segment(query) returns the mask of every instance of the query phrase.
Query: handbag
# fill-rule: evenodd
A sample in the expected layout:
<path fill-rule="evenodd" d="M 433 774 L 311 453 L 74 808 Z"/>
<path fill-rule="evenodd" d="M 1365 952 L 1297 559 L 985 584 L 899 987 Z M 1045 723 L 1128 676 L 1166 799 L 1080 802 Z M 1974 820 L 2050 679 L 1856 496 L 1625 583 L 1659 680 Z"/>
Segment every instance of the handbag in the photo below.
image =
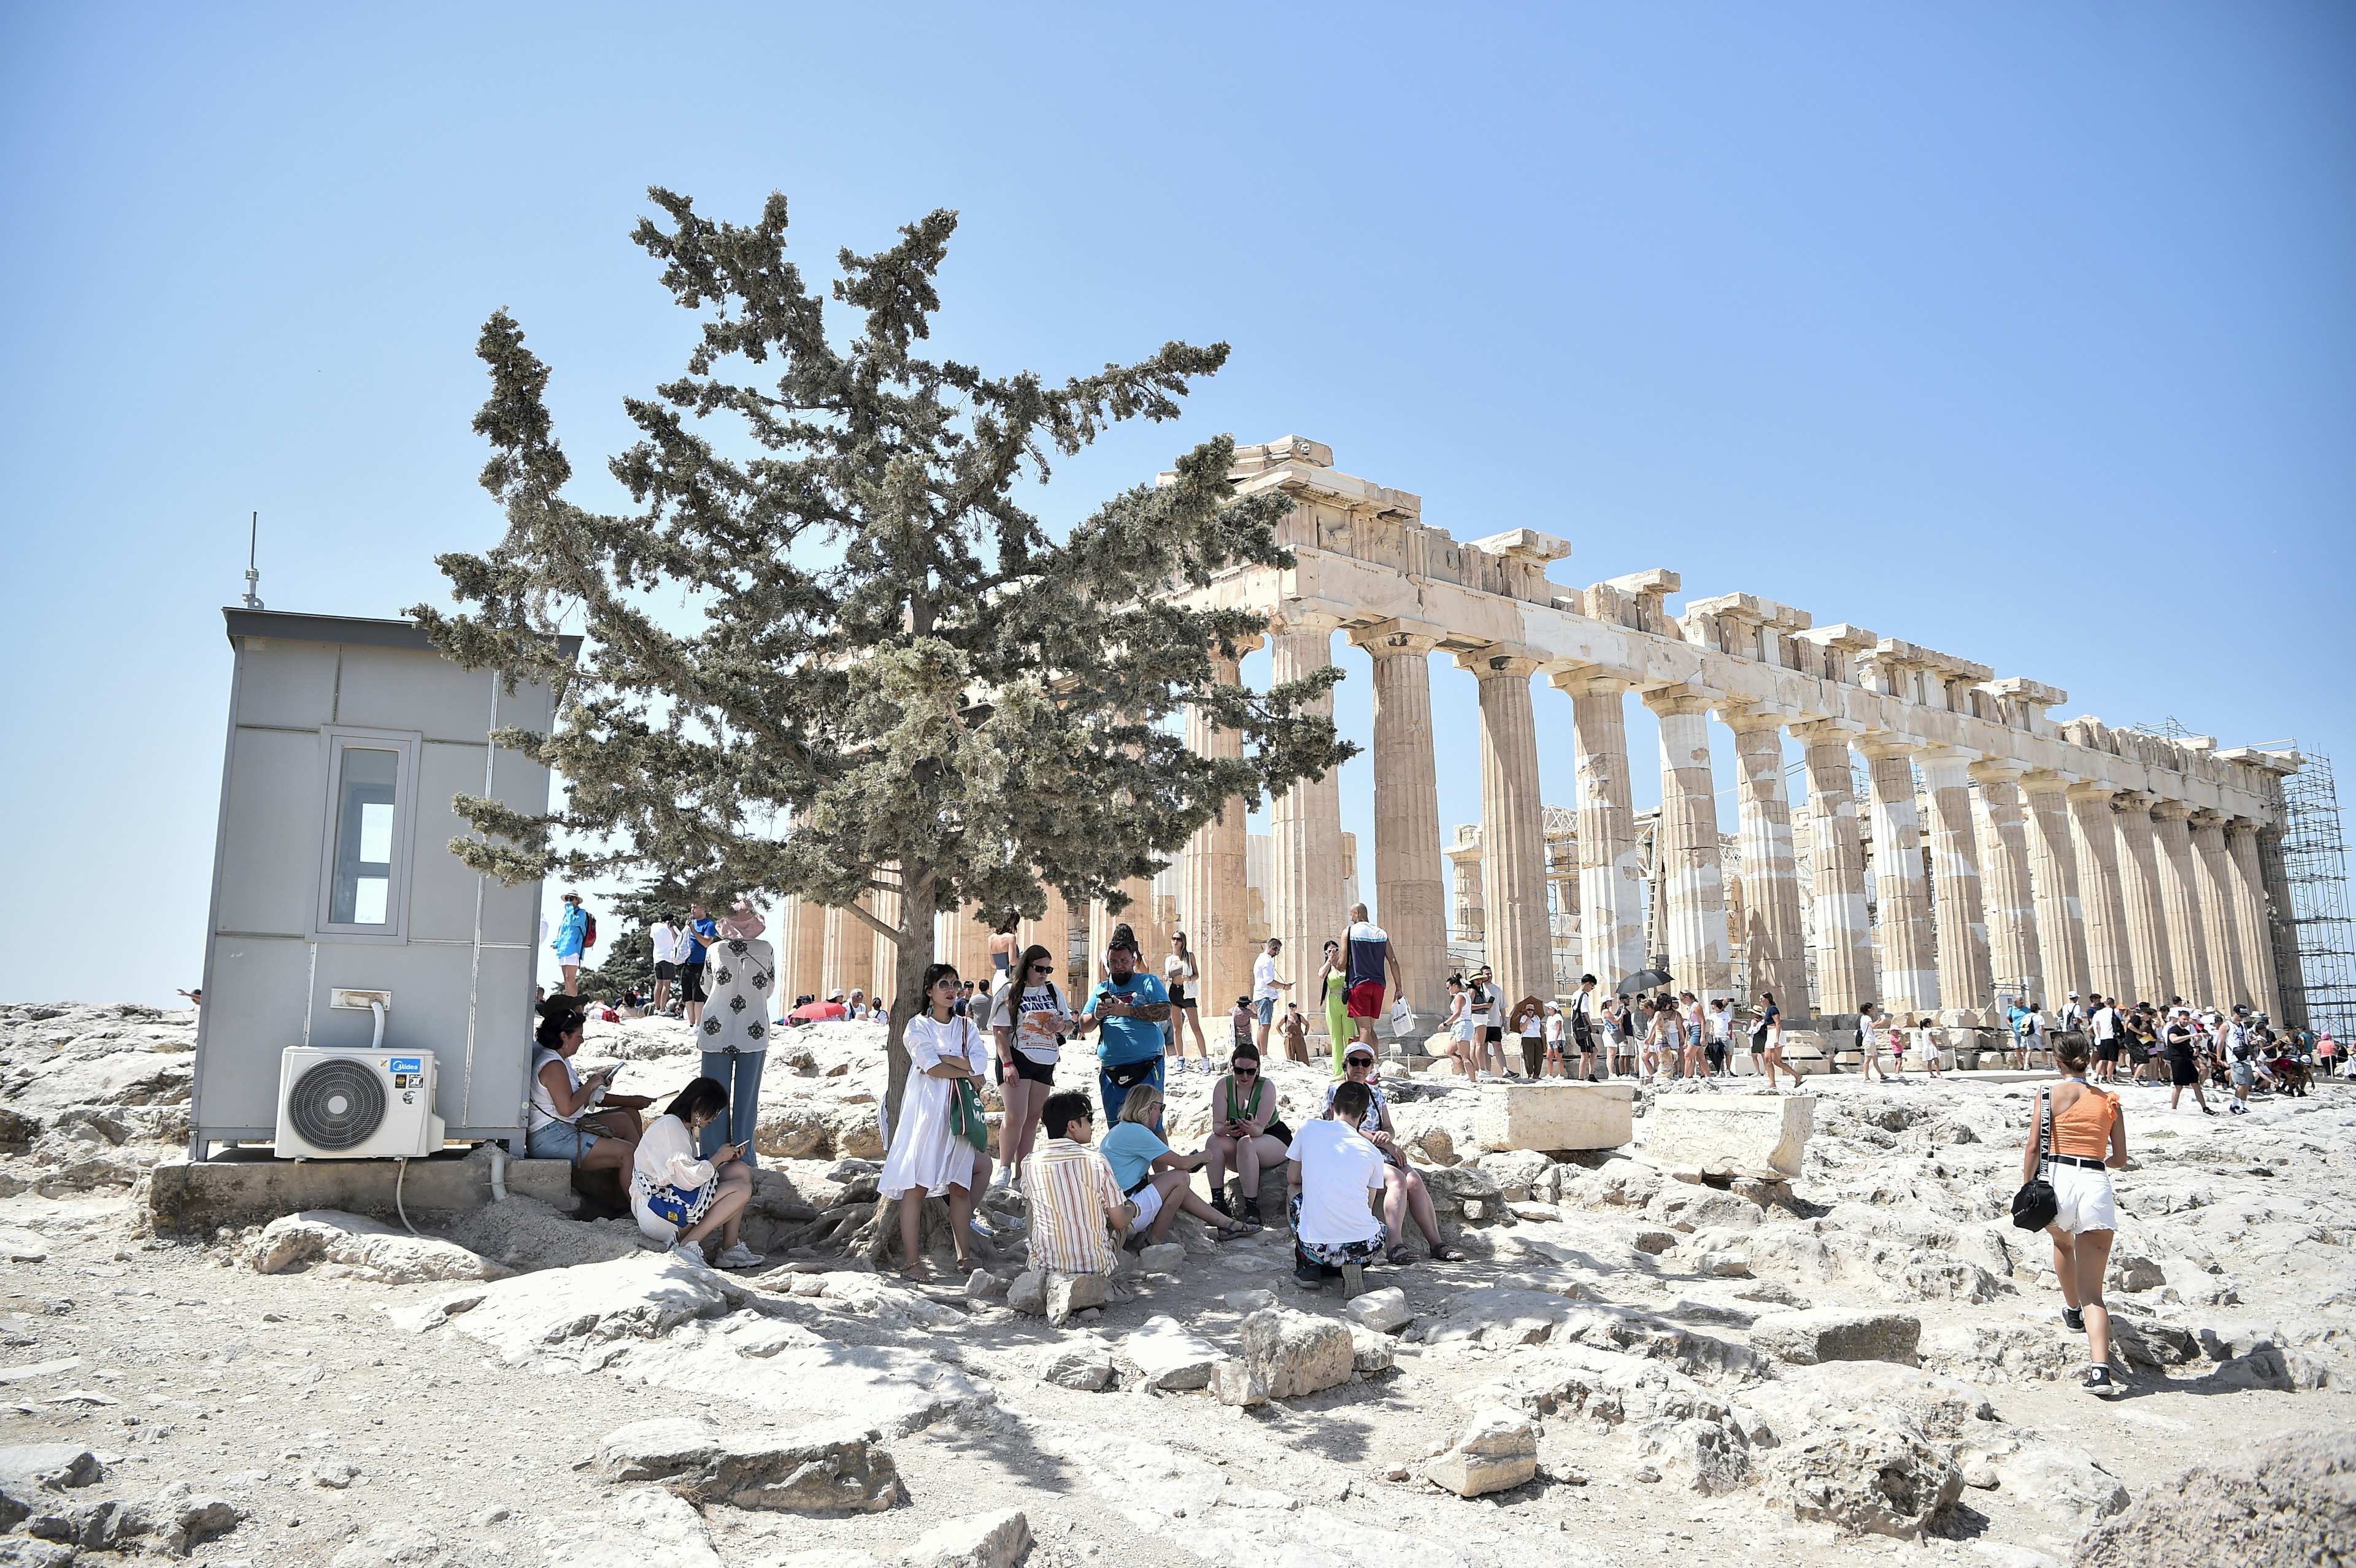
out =
<path fill-rule="evenodd" d="M 2039 1162 L 2036 1172 L 2017 1192 L 2011 1204 L 2012 1222 L 2016 1227 L 2027 1231 L 2043 1230 L 2054 1221 L 2059 1211 L 2058 1198 L 2052 1186 L 2044 1177 L 2050 1125 L 2045 1107 L 2051 1104 L 2046 1092 L 2040 1092 L 2039 1098 Z"/>
<path fill-rule="evenodd" d="M 948 1116 L 950 1129 L 955 1136 L 961 1137 L 978 1152 L 987 1152 L 989 1141 L 988 1121 L 975 1080 L 963 1077 L 953 1081 L 954 1091 Z M 967 1043 L 970 1046 L 973 1027 L 969 1019 L 966 1022 Z"/>

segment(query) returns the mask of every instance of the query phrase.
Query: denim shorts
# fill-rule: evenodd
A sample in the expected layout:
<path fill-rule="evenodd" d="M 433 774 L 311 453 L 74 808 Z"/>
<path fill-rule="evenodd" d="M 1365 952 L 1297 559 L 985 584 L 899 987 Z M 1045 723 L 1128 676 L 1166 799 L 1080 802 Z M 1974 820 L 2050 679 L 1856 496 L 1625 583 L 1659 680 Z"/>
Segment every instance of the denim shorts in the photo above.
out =
<path fill-rule="evenodd" d="M 601 1135 L 573 1124 L 551 1122 L 528 1130 L 526 1149 L 531 1157 L 578 1161 L 600 1140 Z"/>
<path fill-rule="evenodd" d="M 1270 1026 L 1273 1022 L 1277 998 L 1270 997 L 1259 998 L 1255 1005 L 1255 1008 L 1258 1020 L 1262 1026 Z"/>

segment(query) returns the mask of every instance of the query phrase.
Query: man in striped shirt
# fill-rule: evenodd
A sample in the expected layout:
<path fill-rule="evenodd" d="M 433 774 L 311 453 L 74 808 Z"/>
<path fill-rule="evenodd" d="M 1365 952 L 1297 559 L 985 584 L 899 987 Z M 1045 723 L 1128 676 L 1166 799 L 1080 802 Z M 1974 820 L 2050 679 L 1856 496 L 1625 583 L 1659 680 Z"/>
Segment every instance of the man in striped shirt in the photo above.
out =
<path fill-rule="evenodd" d="M 1023 1179 L 1030 1222 L 1029 1266 L 1033 1271 L 1108 1275 L 1137 1211 L 1122 1192 L 1108 1161 L 1091 1146 L 1095 1131 L 1089 1099 L 1084 1092 L 1067 1091 L 1049 1095 L 1042 1113 L 1043 1139 L 1023 1162 Z"/>

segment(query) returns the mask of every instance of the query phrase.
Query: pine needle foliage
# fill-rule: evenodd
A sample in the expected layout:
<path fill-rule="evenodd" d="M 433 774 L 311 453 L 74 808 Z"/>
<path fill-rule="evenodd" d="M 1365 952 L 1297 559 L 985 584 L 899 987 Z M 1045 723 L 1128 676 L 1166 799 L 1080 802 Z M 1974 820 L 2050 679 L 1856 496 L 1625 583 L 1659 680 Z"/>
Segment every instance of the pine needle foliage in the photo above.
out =
<path fill-rule="evenodd" d="M 1192 383 L 1218 370 L 1229 349 L 1172 341 L 1146 358 L 1063 381 L 923 357 L 955 214 L 935 210 L 874 255 L 840 251 L 828 304 L 788 256 L 787 200 L 773 194 L 752 226 L 705 219 L 688 197 L 657 187 L 633 240 L 660 264 L 661 286 L 701 324 L 683 375 L 625 403 L 640 438 L 607 464 L 633 509 L 598 513 L 565 498 L 572 472 L 544 399 L 551 372 L 502 310 L 478 339 L 491 389 L 473 425 L 494 449 L 480 481 L 505 508 L 506 535 L 487 552 L 438 557 L 462 610 L 410 612 L 459 664 L 554 683 L 561 696 L 555 731 L 500 737 L 564 777 L 562 810 L 532 816 L 468 795 L 455 805 L 476 831 L 450 846 L 466 864 L 513 882 L 549 875 L 650 874 L 723 909 L 734 894 L 791 895 L 851 911 L 897 944 L 889 1095 L 895 1112 L 907 1065 L 902 1045 L 942 908 L 1042 912 L 1049 885 L 1079 908 L 1162 868 L 1212 817 L 1331 769 L 1355 750 L 1306 706 L 1339 677 L 1334 670 L 1261 694 L 1217 681 L 1211 654 L 1264 628 L 1258 615 L 1179 602 L 1232 566 L 1292 564 L 1275 530 L 1290 505 L 1275 494 L 1237 497 L 1228 480 L 1232 439 L 1207 441 L 1177 459 L 1175 483 L 1124 490 L 1055 540 L 1015 495 L 1119 421 L 1174 419 Z M 1242 759 L 1205 758 L 1185 746 L 1173 719 L 1192 703 L 1245 741 Z M 577 667 L 560 656 L 549 635 L 561 624 L 585 635 Z M 898 892 L 897 922 L 878 921 L 862 896 Z"/>

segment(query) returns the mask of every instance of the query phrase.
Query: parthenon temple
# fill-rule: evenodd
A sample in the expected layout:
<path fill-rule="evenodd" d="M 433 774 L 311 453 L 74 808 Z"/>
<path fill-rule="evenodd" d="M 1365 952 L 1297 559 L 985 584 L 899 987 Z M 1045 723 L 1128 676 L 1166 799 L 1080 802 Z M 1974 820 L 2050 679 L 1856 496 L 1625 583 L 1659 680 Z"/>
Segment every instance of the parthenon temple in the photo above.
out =
<path fill-rule="evenodd" d="M 1420 520 L 1420 497 L 1339 472 L 1323 443 L 1292 437 L 1237 450 L 1233 476 L 1243 494 L 1279 490 L 1295 504 L 1280 533 L 1297 565 L 1233 571 L 1195 598 L 1267 615 L 1274 681 L 1291 681 L 1332 662 L 1338 635 L 1372 656 L 1373 908 L 1393 940 L 1418 1014 L 1437 1014 L 1451 965 L 1484 958 L 1507 997 L 1560 996 L 1590 971 L 1606 987 L 1655 962 L 1700 997 L 1775 995 L 1793 1017 L 1850 1015 L 1866 1000 L 1954 1028 L 1995 1025 L 2002 996 L 2057 1002 L 2071 990 L 2155 1001 L 2244 1002 L 2275 1015 L 2285 965 L 2297 965 L 2282 871 L 2283 785 L 2299 756 L 2050 717 L 2063 689 L 1743 592 L 1693 599 L 1671 618 L 1680 574 L 1658 568 L 1571 589 L 1546 576 L 1571 544 L 1525 527 L 1463 543 Z M 1303 983 L 1355 894 L 1356 851 L 1343 831 L 1340 778 L 1331 773 L 1270 803 L 1264 853 L 1248 833 L 1245 801 L 1200 831 L 1162 878 L 1127 890 L 1151 966 L 1174 928 L 1191 933 L 1212 1014 L 1246 990 L 1259 938 L 1280 936 Z M 1436 782 L 1429 656 L 1438 650 L 1478 678 L 1481 819 L 1443 838 Z M 865 926 L 815 909 L 794 911 L 788 976 L 879 974 Z M 1661 807 L 1645 820 L 1633 810 L 1623 699 L 1632 692 L 1658 717 Z M 1568 719 L 1576 763 L 1575 808 L 1546 805 L 1539 778 L 1538 727 Z M 1108 917 L 1052 907 L 1022 935 L 1055 945 L 1058 929 L 1100 954 Z M 1732 731 L 1737 791 L 1731 834 L 1718 814 L 1708 720 Z M 988 973 L 986 930 L 966 917 L 945 922 L 943 953 L 969 976 Z M 1241 740 L 1194 716 L 1189 743 L 1239 755 Z M 1796 810 L 1787 791 L 1786 733 L 1802 748 L 1805 798 Z"/>

